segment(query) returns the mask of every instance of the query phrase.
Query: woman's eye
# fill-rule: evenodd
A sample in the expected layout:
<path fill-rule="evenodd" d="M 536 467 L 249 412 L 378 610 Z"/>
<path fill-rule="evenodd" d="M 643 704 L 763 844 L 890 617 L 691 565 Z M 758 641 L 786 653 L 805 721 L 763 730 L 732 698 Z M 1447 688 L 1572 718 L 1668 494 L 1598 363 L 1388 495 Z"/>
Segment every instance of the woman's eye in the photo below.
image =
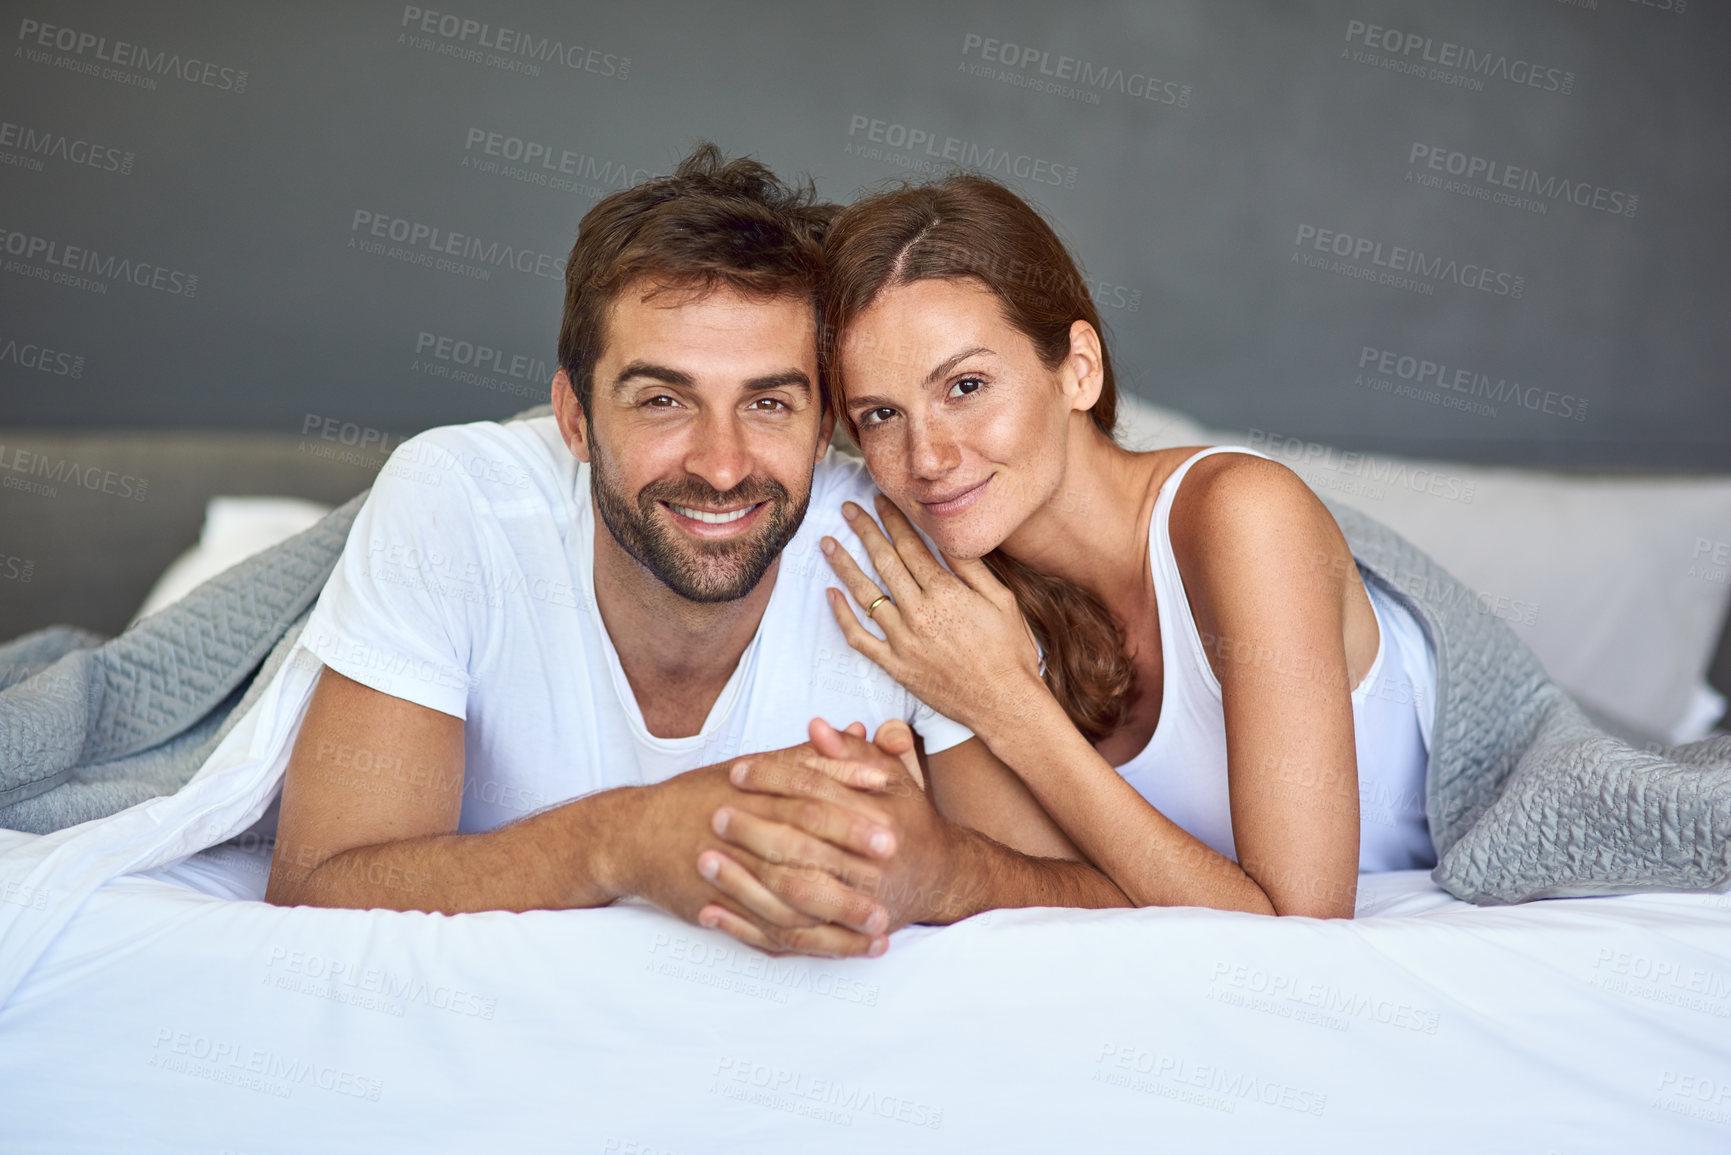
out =
<path fill-rule="evenodd" d="M 955 381 L 950 392 L 950 396 L 964 396 L 975 392 L 984 387 L 984 382 L 977 378 L 966 378 Z"/>
<path fill-rule="evenodd" d="M 878 425 L 892 418 L 896 411 L 892 408 L 884 407 L 863 411 L 857 423 L 863 428 Z"/>

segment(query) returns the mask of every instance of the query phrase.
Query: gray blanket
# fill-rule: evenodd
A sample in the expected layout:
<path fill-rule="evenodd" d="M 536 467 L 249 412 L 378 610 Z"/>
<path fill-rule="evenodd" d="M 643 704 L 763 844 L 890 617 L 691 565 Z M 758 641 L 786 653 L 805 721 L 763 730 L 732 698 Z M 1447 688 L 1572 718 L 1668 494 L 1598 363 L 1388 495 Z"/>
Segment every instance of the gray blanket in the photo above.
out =
<path fill-rule="evenodd" d="M 1328 502 L 1366 576 L 1416 611 L 1437 650 L 1438 682 L 1428 777 L 1427 817 L 1440 860 L 1432 878 L 1453 896 L 1479 905 L 1652 890 L 1721 890 L 1731 884 L 1731 735 L 1677 747 L 1636 748 L 1601 729 L 1550 679 L 1527 647 L 1464 586 L 1397 533 L 1367 515 Z M 109 642 L 65 630 L 29 635 L 0 649 L 0 827 L 41 833 L 107 815 L 183 786 L 255 700 L 288 653 L 344 545 L 364 492 L 297 537 L 243 562 Z"/>

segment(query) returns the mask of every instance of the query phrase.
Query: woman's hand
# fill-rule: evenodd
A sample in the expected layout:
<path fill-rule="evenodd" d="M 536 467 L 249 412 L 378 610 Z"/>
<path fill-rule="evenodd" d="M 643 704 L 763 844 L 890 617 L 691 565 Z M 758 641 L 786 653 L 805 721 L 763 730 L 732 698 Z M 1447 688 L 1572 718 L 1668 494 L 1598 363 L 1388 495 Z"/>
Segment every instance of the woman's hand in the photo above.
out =
<path fill-rule="evenodd" d="M 1012 595 L 980 560 L 943 557 L 950 570 L 939 564 L 911 524 L 886 496 L 876 498 L 884 530 L 855 503 L 845 502 L 842 510 L 884 583 L 880 588 L 832 538 L 824 537 L 819 543 L 831 566 L 856 602 L 886 635 L 881 640 L 864 627 L 840 590 L 827 592 L 835 617 L 851 647 L 874 662 L 929 706 L 983 734 L 995 730 L 994 722 L 1026 709 L 1032 695 L 1049 693 L 1041 680 L 1039 651 Z"/>

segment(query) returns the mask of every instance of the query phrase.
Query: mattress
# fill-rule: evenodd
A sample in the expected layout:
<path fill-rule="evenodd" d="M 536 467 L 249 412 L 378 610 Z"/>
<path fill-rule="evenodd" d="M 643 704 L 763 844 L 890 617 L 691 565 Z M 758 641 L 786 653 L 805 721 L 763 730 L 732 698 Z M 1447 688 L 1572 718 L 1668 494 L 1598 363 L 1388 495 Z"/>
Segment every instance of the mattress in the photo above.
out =
<path fill-rule="evenodd" d="M 1731 897 L 1647 894 L 1478 909 L 1447 898 L 1420 871 L 1364 876 L 1356 921 L 1281 919 L 1199 909 L 994 911 L 947 928 L 906 928 L 879 960 L 775 959 L 636 903 L 598 910 L 460 915 L 274 907 L 262 902 L 269 848 L 224 846 L 103 883 L 64 925 L 0 1010 L 0 1152 L 545 1151 L 672 1153 L 727 1151 L 1356 1151 L 1397 1144 L 1403 1151 L 1700 1152 L 1731 1150 Z M 0 901 L 52 903 L 54 891 L 11 887 Z M 0 831 L 0 859 L 37 837 Z"/>

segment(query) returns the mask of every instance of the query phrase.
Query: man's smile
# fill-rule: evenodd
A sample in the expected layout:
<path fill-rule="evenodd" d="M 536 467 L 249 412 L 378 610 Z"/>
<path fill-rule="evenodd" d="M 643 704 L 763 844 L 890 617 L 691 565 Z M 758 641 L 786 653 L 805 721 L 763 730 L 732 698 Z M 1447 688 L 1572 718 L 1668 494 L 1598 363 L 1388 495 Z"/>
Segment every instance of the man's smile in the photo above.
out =
<path fill-rule="evenodd" d="M 709 510 L 661 500 L 660 504 L 673 514 L 675 522 L 688 531 L 704 537 L 729 536 L 746 528 L 748 523 L 755 520 L 754 515 L 769 504 L 766 500 L 725 510 Z"/>

